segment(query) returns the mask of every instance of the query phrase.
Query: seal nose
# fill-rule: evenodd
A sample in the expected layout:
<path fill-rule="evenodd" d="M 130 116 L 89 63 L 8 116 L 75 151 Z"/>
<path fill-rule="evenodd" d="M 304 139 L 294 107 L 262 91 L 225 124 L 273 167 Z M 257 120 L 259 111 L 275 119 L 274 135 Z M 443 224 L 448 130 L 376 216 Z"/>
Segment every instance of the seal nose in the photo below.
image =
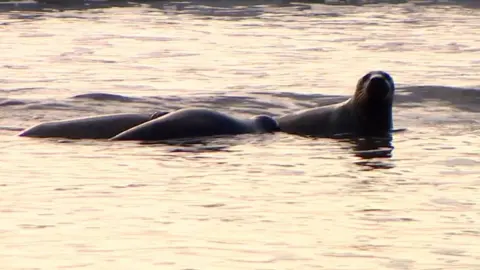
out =
<path fill-rule="evenodd" d="M 375 75 L 370 79 L 369 84 L 376 87 L 385 88 L 390 88 L 390 87 L 387 81 L 384 77 L 379 75 Z"/>
<path fill-rule="evenodd" d="M 375 75 L 370 78 L 370 79 L 367 86 L 367 90 L 370 95 L 372 95 L 377 98 L 386 98 L 390 91 L 390 85 L 388 81 L 383 76 L 379 75 Z"/>

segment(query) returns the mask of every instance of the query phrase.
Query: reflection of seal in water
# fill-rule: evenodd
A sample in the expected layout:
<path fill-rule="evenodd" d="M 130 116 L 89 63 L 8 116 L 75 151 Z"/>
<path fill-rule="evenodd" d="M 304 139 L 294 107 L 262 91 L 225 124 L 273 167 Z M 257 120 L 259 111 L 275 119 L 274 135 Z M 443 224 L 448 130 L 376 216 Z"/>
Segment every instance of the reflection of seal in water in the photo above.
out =
<path fill-rule="evenodd" d="M 393 80 L 388 73 L 381 71 L 372 71 L 363 76 L 358 82 L 355 93 L 351 98 L 344 102 L 305 110 L 279 117 L 277 120 L 282 131 L 289 133 L 307 136 L 334 137 L 341 135 L 356 136 L 388 136 L 392 130 L 392 106 L 395 87 Z"/>
<path fill-rule="evenodd" d="M 187 108 L 170 113 L 125 131 L 112 138 L 112 140 L 163 140 L 174 139 L 223 135 L 232 135 L 250 133 L 264 133 L 277 131 L 279 130 L 277 122 L 273 118 L 263 115 L 257 116 L 247 119 L 238 119 L 223 113 L 208 109 L 200 108 Z"/>
<path fill-rule="evenodd" d="M 144 114 L 114 114 L 72 119 L 42 123 L 25 130 L 19 134 L 19 136 L 47 138 L 48 137 L 54 137 L 74 139 L 108 139 L 124 131 L 167 113 L 168 112 L 157 112 L 152 115 Z"/>

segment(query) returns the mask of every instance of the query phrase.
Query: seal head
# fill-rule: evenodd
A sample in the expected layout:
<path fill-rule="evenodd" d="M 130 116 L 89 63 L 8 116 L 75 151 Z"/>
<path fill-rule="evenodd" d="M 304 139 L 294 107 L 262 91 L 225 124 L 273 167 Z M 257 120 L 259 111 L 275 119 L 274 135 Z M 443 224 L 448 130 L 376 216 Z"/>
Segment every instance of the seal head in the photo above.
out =
<path fill-rule="evenodd" d="M 253 125 L 258 133 L 272 133 L 278 131 L 280 131 L 280 128 L 276 120 L 273 119 L 273 118 L 266 115 L 259 115 L 251 118 L 252 122 L 253 120 Z"/>
<path fill-rule="evenodd" d="M 358 81 L 355 93 L 351 100 L 353 112 L 356 116 L 358 120 L 357 131 L 357 135 L 366 136 L 383 136 L 389 133 L 393 129 L 392 109 L 395 86 L 392 77 L 387 73 L 383 71 L 371 71 L 365 75 Z"/>
<path fill-rule="evenodd" d="M 389 74 L 383 71 L 371 71 L 359 79 L 356 86 L 355 92 L 352 97 L 343 102 L 304 110 L 292 113 L 276 118 L 281 130 L 288 133 L 304 136 L 327 137 L 382 137 L 389 136 L 393 125 L 392 120 L 392 106 L 395 86 L 393 80 Z"/>

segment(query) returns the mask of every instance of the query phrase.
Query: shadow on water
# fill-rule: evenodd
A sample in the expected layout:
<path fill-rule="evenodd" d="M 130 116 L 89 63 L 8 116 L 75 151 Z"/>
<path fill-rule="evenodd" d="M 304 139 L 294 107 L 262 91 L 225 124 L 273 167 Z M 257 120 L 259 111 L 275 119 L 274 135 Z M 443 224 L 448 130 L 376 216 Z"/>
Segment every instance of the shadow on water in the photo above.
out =
<path fill-rule="evenodd" d="M 387 137 L 383 138 L 362 138 L 350 139 L 344 142 L 350 144 L 352 150 L 355 157 L 361 158 L 353 163 L 362 167 L 366 170 L 390 169 L 395 167 L 393 163 L 389 160 L 392 156 L 392 152 L 394 148 L 392 141 L 392 137 Z"/>
<path fill-rule="evenodd" d="M 428 85 L 423 86 L 413 86 L 397 87 L 394 102 L 394 106 L 405 107 L 422 107 L 428 105 L 428 102 L 434 101 L 438 101 L 449 107 L 458 109 L 463 111 L 476 113 L 480 112 L 480 88 L 468 88 Z M 306 94 L 286 92 L 279 92 L 275 93 L 265 92 L 252 92 L 252 94 L 262 97 L 266 96 L 270 99 L 274 98 L 277 100 L 286 100 L 290 105 L 288 109 L 292 111 L 292 106 L 301 109 L 328 105 L 344 101 L 351 96 L 330 95 L 320 94 Z"/>
<path fill-rule="evenodd" d="M 410 106 L 413 104 L 423 104 L 429 101 L 440 101 L 451 107 L 470 112 L 480 112 L 480 89 L 450 87 L 444 86 L 413 86 L 409 87 L 400 88 L 395 98 L 396 104 Z"/>
<path fill-rule="evenodd" d="M 151 147 L 161 147 L 170 153 L 195 153 L 218 152 L 236 152 L 231 147 L 253 143 L 256 144 L 262 144 L 263 141 L 271 143 L 273 134 L 247 134 L 243 135 L 206 137 L 204 138 L 191 138 L 171 140 L 138 142 L 139 145 Z M 392 136 L 381 138 L 360 138 L 338 139 L 344 145 L 343 150 L 350 152 L 359 159 L 353 163 L 363 168 L 361 170 L 369 170 L 390 169 L 396 167 L 391 159 L 393 149 Z M 314 140 L 317 138 L 309 138 Z"/>
<path fill-rule="evenodd" d="M 431 6 L 448 5 L 452 5 L 459 6 L 467 8 L 480 8 L 480 1 L 476 0 L 412 0 L 408 1 L 411 2 L 417 5 L 427 5 Z"/>
<path fill-rule="evenodd" d="M 54 12 L 58 12 L 72 10 L 84 10 L 104 8 L 125 7 L 129 7 L 140 6 L 140 3 L 127 1 L 94 1 L 72 0 L 66 0 L 38 1 L 21 1 L 0 1 L 0 12 L 18 11 L 45 12 L 43 13 Z M 29 14 L 28 18 L 33 19 L 40 18 L 43 16 L 39 15 L 34 16 Z"/>
<path fill-rule="evenodd" d="M 383 169 L 390 169 L 396 167 L 391 159 L 394 148 L 393 143 L 393 136 L 398 133 L 406 131 L 406 129 L 398 129 L 391 132 L 380 137 L 360 137 L 350 134 L 339 134 L 329 138 L 328 139 L 339 143 L 340 147 L 338 148 L 343 152 L 348 153 L 352 155 L 356 158 L 353 163 L 354 164 L 360 166 L 363 170 L 367 171 Z M 320 141 L 323 145 L 325 137 L 292 135 L 314 141 Z"/>
<path fill-rule="evenodd" d="M 390 169 L 396 166 L 389 160 L 392 156 L 392 151 L 394 150 L 393 141 L 393 134 L 405 131 L 407 129 L 399 129 L 391 131 L 393 132 L 381 137 L 356 137 L 349 134 L 339 134 L 332 137 L 343 145 L 341 148 L 353 154 L 353 156 L 359 158 L 359 159 L 353 163 L 364 168 L 364 170 Z"/>
<path fill-rule="evenodd" d="M 256 143 L 262 140 L 267 140 L 272 134 L 245 134 L 241 135 L 226 135 L 206 137 L 197 137 L 165 140 L 153 141 L 141 141 L 137 143 L 140 145 L 154 147 L 163 147 L 167 146 L 171 148 L 166 150 L 171 153 L 183 153 L 181 152 L 192 153 L 217 152 L 232 152 L 232 147 L 245 144 Z"/>

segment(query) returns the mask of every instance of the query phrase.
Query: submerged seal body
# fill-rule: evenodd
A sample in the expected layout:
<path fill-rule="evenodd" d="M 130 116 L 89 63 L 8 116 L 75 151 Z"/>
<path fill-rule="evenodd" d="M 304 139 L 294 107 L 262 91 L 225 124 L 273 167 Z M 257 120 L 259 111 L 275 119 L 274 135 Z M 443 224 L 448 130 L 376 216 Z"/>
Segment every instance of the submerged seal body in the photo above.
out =
<path fill-rule="evenodd" d="M 163 140 L 223 135 L 233 135 L 251 133 L 265 133 L 279 131 L 278 123 L 271 117 L 263 115 L 257 116 L 247 119 L 239 119 L 217 111 L 203 108 L 187 108 L 172 112 L 147 122 L 134 127 L 119 134 L 112 138 L 112 140 L 141 140 L 145 141 L 152 140 Z"/>
<path fill-rule="evenodd" d="M 371 71 L 358 80 L 355 93 L 352 97 L 344 102 L 305 110 L 282 116 L 276 119 L 279 125 L 281 131 L 297 135 L 323 137 L 334 137 L 343 135 L 357 137 L 379 137 L 388 136 L 392 130 L 393 125 L 392 114 L 392 107 L 395 88 L 394 82 L 391 76 L 387 73 L 383 71 Z"/>
<path fill-rule="evenodd" d="M 146 114 L 137 114 L 133 113 L 129 114 L 118 114 L 94 116 L 91 117 L 77 118 L 43 123 L 36 125 L 21 132 L 18 136 L 32 137 L 47 138 L 52 137 L 74 139 L 108 139 L 124 131 L 167 113 L 168 112 L 157 112 L 152 115 Z"/>

